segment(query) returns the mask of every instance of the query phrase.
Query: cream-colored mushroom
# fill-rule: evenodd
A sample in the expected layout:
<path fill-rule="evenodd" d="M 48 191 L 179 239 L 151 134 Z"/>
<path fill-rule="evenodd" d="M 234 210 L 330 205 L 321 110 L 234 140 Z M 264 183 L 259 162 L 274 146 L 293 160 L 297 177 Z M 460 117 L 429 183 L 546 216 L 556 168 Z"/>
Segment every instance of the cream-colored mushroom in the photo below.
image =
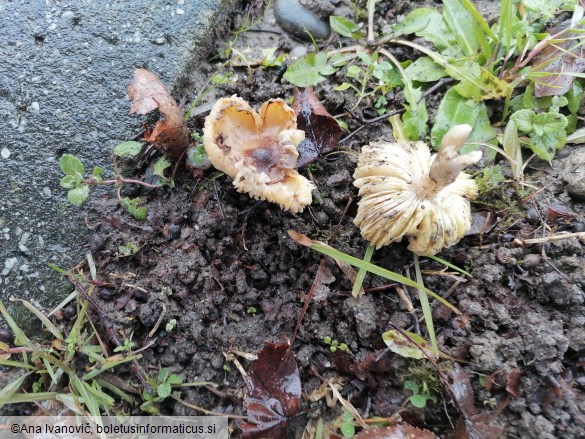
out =
<path fill-rule="evenodd" d="M 204 145 L 209 158 L 215 167 L 233 178 L 233 184 L 239 192 L 249 193 L 253 198 L 266 200 L 279 204 L 282 208 L 297 213 L 312 202 L 312 194 L 313 184 L 294 169 L 298 156 L 297 146 L 304 138 L 304 132 L 296 129 L 296 117 L 292 109 L 281 99 L 274 99 L 264 102 L 258 114 L 240 97 L 221 98 L 214 106 L 205 121 L 204 134 Z"/>
<path fill-rule="evenodd" d="M 459 156 L 459 151 L 464 144 L 471 131 L 470 125 L 458 125 L 451 128 L 444 136 L 438 154 L 431 155 L 428 145 L 422 142 L 373 142 L 363 148 L 354 175 L 354 185 L 359 188 L 360 201 L 357 215 L 354 222 L 361 230 L 362 236 L 378 248 L 400 240 L 406 235 L 409 239 L 409 249 L 419 255 L 434 255 L 443 248 L 456 244 L 471 227 L 471 213 L 469 200 L 477 196 L 477 185 L 463 169 L 478 162 L 481 157 L 481 151 L 475 151 Z"/>

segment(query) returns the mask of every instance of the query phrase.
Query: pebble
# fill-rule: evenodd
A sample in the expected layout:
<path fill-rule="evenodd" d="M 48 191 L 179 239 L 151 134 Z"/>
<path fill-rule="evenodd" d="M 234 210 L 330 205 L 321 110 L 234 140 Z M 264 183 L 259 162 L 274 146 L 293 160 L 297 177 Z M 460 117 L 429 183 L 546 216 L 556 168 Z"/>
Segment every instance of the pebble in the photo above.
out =
<path fill-rule="evenodd" d="M 61 16 L 62 19 L 70 19 L 74 17 L 74 12 L 70 10 L 63 12 L 63 14 Z"/>
<path fill-rule="evenodd" d="M 567 185 L 567 190 L 570 196 L 576 200 L 581 201 L 585 201 L 585 149 L 575 149 L 568 158 L 563 161 L 562 168 L 566 173 L 563 178 Z"/>
<path fill-rule="evenodd" d="M 4 276 L 8 274 L 14 267 L 18 261 L 18 260 L 15 256 L 14 258 L 10 258 L 6 259 L 4 264 L 4 268 L 1 274 Z"/>
<path fill-rule="evenodd" d="M 297 0 L 276 0 L 274 3 L 274 15 L 278 24 L 285 32 L 298 39 L 304 41 L 311 42 L 311 36 L 318 41 L 326 40 L 331 34 L 331 29 L 328 21 L 323 20 L 300 4 Z"/>
<path fill-rule="evenodd" d="M 0 151 L 0 157 L 3 159 L 7 159 L 10 157 L 11 153 L 9 149 L 5 147 L 3 147 Z"/>

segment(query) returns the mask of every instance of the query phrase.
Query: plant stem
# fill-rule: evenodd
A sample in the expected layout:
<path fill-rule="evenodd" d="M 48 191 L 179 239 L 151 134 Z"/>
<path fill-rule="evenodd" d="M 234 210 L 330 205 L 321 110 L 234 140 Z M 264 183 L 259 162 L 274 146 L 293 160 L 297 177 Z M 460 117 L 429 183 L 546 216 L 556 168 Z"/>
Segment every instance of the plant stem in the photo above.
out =
<path fill-rule="evenodd" d="M 335 259 L 341 260 L 356 267 L 363 268 L 372 273 L 390 280 L 419 289 L 423 289 L 426 293 L 437 300 L 442 304 L 450 309 L 458 315 L 462 313 L 454 306 L 437 294 L 427 288 L 408 278 L 399 274 L 346 254 L 320 241 L 312 240 L 306 236 L 290 229 L 288 232 L 291 239 L 300 244 L 311 248 L 314 250 L 327 255 Z"/>
<path fill-rule="evenodd" d="M 368 18 L 368 32 L 367 39 L 369 44 L 375 43 L 374 42 L 374 32 L 373 25 L 375 8 L 375 4 L 376 4 L 378 0 L 368 0 L 367 2 Z"/>
<path fill-rule="evenodd" d="M 91 185 L 114 184 L 121 184 L 125 183 L 142 185 L 142 186 L 150 188 L 157 188 L 161 186 L 147 183 L 139 180 L 122 178 L 123 177 L 117 177 L 119 178 L 109 180 L 97 181 L 92 179 L 84 180 L 83 184 Z"/>
<path fill-rule="evenodd" d="M 422 310 L 425 322 L 431 343 L 433 352 L 438 356 L 439 355 L 439 351 L 436 339 L 436 335 L 435 333 L 431 307 L 426 293 L 423 289 L 419 289 L 418 292 Z M 418 255 L 414 254 L 414 261 L 416 280 L 418 284 L 424 286 L 422 275 L 420 269 Z"/>
<path fill-rule="evenodd" d="M 352 293 L 352 297 L 357 297 L 360 295 L 360 291 L 365 277 L 368 271 L 364 268 L 360 268 L 357 275 L 353 286 Z M 375 250 L 375 246 L 369 245 L 364 256 L 363 261 L 369 263 Z"/>

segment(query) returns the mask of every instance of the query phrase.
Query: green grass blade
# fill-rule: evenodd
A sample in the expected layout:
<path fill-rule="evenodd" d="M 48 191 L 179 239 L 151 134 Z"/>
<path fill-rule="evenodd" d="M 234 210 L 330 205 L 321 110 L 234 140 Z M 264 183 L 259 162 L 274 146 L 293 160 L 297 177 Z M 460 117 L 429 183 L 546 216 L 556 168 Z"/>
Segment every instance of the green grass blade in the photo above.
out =
<path fill-rule="evenodd" d="M 54 392 L 44 392 L 42 393 L 22 393 L 14 394 L 5 400 L 0 397 L 0 407 L 4 404 L 16 404 L 25 403 L 40 402 L 48 400 L 55 400 L 60 393 Z"/>
<path fill-rule="evenodd" d="M 95 422 L 99 421 L 101 426 L 101 416 L 99 406 L 99 402 L 94 395 L 89 393 L 87 388 L 81 380 L 73 372 L 68 374 L 70 382 L 70 386 L 73 393 L 80 401 L 86 409 L 89 414 L 93 417 Z"/>
<path fill-rule="evenodd" d="M 11 299 L 14 301 L 19 301 L 40 320 L 45 327 L 59 340 L 63 340 L 63 336 L 60 330 L 44 315 L 33 305 L 29 302 L 23 299 Z"/>
<path fill-rule="evenodd" d="M 119 365 L 132 361 L 142 357 L 139 355 L 132 355 L 134 356 L 129 356 L 116 361 L 110 361 L 106 360 L 106 364 L 105 364 L 98 368 L 93 370 L 85 375 L 82 379 L 83 381 L 87 381 L 108 370 Z"/>
<path fill-rule="evenodd" d="M 473 276 L 468 272 L 458 267 L 451 263 L 436 256 L 428 256 L 432 259 L 460 273 L 469 277 Z"/>
<path fill-rule="evenodd" d="M 514 8 L 512 0 L 502 0 L 501 5 L 501 10 L 499 22 L 499 37 L 506 50 L 506 54 L 510 48 L 512 39 L 512 29 L 514 14 Z"/>
<path fill-rule="evenodd" d="M 476 22 L 483 32 L 491 38 L 497 40 L 496 36 L 483 16 L 479 12 L 476 8 L 474 4 L 469 0 L 460 0 L 462 5 L 466 10 L 473 18 L 475 22 Z"/>
<path fill-rule="evenodd" d="M 30 370 L 35 370 L 36 368 L 35 367 L 28 364 L 16 361 L 0 359 L 0 365 L 3 366 L 21 368 L 29 369 Z"/>
<path fill-rule="evenodd" d="M 367 273 L 367 270 L 363 268 L 360 268 L 357 275 L 353 286 L 352 293 L 352 297 L 358 297 L 360 293 L 364 279 Z M 375 246 L 369 245 L 364 256 L 363 261 L 369 263 L 375 250 Z"/>
<path fill-rule="evenodd" d="M 19 390 L 21 386 L 24 382 L 26 378 L 34 372 L 32 371 L 22 375 L 13 381 L 9 382 L 4 388 L 0 389 L 0 407 L 9 402 L 8 400 Z"/>
<path fill-rule="evenodd" d="M 311 248 L 332 258 L 341 260 L 354 266 L 359 268 L 363 268 L 372 273 L 385 278 L 417 289 L 421 289 L 460 316 L 462 314 L 457 308 L 441 297 L 429 289 L 406 277 L 383 268 L 346 254 L 327 245 L 319 241 L 315 241 L 297 232 L 290 230 L 288 235 L 298 243 Z"/>
<path fill-rule="evenodd" d="M 51 378 L 51 386 L 55 385 L 56 384 L 58 380 L 49 361 L 45 358 L 42 359 L 43 363 L 47 372 Z"/>
<path fill-rule="evenodd" d="M 3 316 L 13 333 L 15 337 L 15 344 L 20 346 L 25 345 L 33 350 L 33 344 L 24 333 L 22 329 L 17 325 L 8 312 L 2 301 L 0 301 L 0 312 Z"/>
<path fill-rule="evenodd" d="M 107 389 L 116 395 L 130 404 L 133 405 L 135 404 L 135 400 L 132 396 L 125 392 L 121 389 L 113 384 L 103 379 L 96 379 L 97 383 L 102 387 Z"/>
<path fill-rule="evenodd" d="M 437 356 L 439 355 L 439 351 L 437 343 L 432 314 L 432 310 L 427 295 L 423 289 L 419 289 L 419 298 L 421 305 L 425 322 L 431 343 L 432 349 Z M 418 284 L 423 285 L 423 281 L 422 276 L 420 269 L 418 255 L 414 254 L 415 270 L 416 279 Z"/>

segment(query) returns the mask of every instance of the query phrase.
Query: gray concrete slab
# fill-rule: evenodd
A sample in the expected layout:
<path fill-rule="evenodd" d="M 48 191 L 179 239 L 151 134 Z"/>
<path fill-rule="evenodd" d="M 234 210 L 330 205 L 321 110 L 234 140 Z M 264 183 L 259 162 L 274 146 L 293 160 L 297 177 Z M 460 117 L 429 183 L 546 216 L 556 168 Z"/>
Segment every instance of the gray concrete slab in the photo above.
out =
<path fill-rule="evenodd" d="M 69 284 L 47 266 L 50 261 L 61 267 L 70 267 L 82 258 L 88 233 L 83 224 L 83 208 L 75 208 L 67 202 L 64 191 L 60 186 L 59 157 L 66 152 L 79 156 L 86 167 L 98 166 L 111 170 L 111 150 L 117 143 L 134 137 L 140 130 L 139 118 L 130 116 L 126 88 L 136 66 L 145 67 L 159 74 L 165 83 L 172 84 L 173 80 L 188 73 L 186 69 L 200 55 L 203 43 L 218 19 L 234 0 L 109 0 L 77 0 L 73 1 L 39 0 L 0 1 L 0 299 L 5 301 L 12 295 L 33 300 L 47 307 L 62 299 L 69 288 Z"/>

